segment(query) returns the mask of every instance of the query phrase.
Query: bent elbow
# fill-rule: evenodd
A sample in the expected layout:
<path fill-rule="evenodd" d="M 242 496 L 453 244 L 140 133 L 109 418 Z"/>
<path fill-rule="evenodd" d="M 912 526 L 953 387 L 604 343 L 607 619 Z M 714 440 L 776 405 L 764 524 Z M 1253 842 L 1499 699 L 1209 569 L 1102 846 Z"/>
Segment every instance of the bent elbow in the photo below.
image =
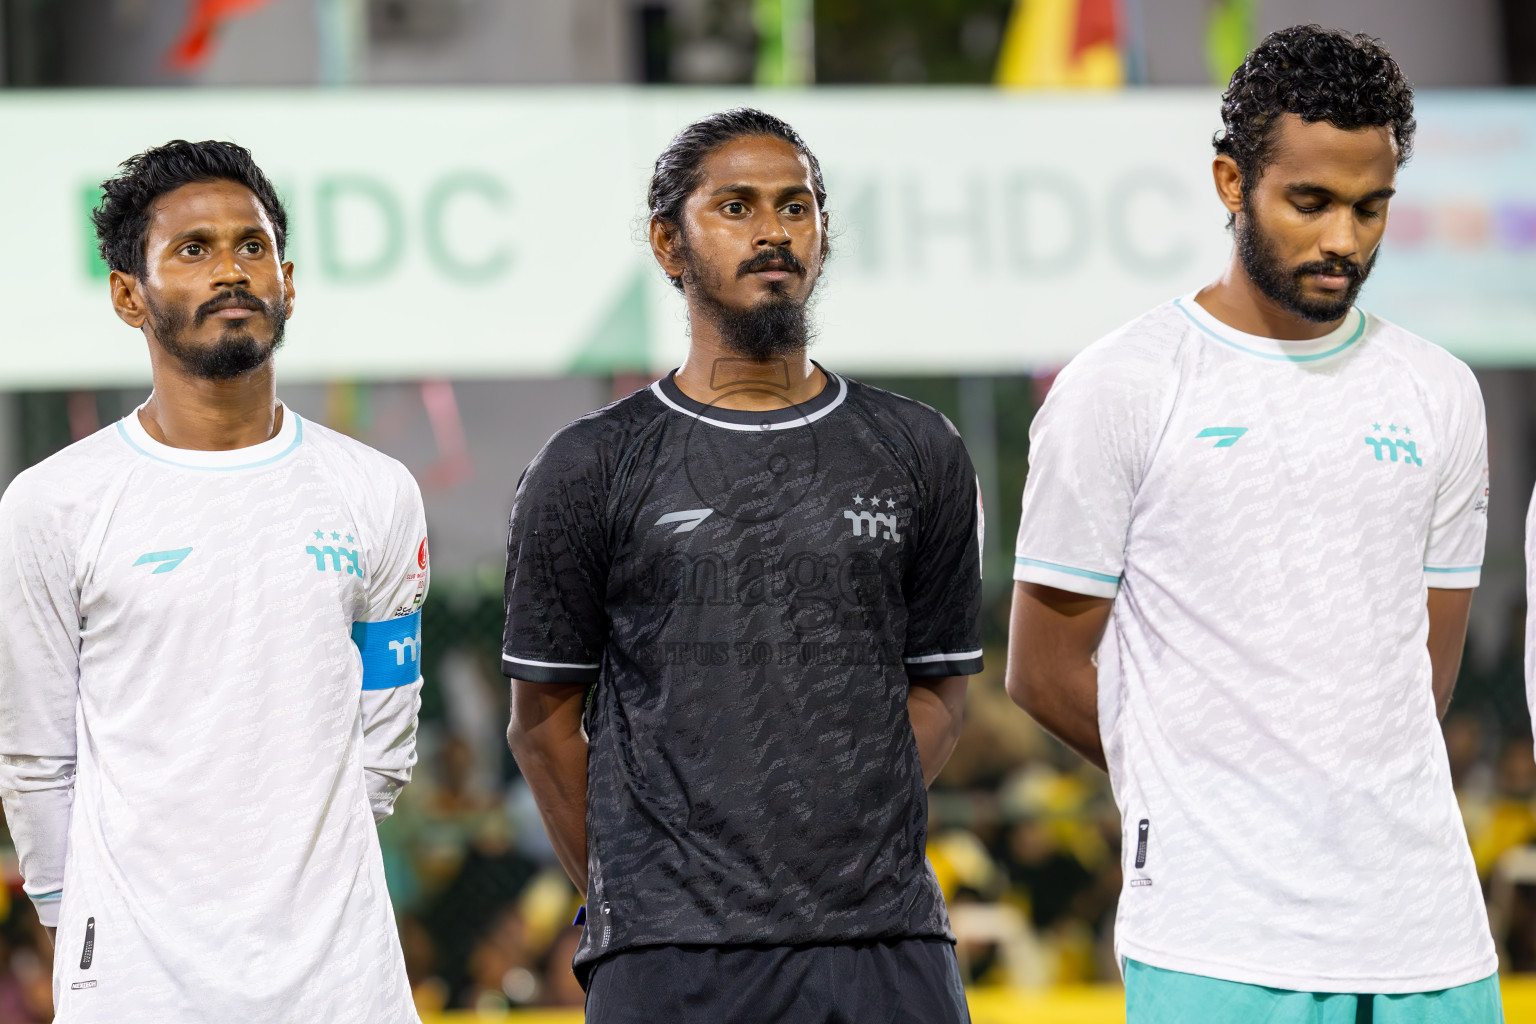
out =
<path fill-rule="evenodd" d="M 526 748 L 527 735 L 514 711 L 506 731 L 506 739 L 509 750 L 513 753 L 515 758 Z"/>

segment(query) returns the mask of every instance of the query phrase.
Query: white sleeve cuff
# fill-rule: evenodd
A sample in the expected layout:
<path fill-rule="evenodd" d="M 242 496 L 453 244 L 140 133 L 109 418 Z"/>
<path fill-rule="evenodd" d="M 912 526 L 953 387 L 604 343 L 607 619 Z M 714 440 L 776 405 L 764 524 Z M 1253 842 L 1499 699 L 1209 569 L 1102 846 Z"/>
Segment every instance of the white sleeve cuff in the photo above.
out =
<path fill-rule="evenodd" d="M 1108 598 L 1114 598 L 1118 592 L 1121 576 L 1095 571 L 1044 560 L 1018 556 L 1015 560 L 1014 577 L 1015 581 L 1030 582 L 1088 596 Z"/>
<path fill-rule="evenodd" d="M 1424 566 L 1424 574 L 1426 586 L 1432 589 L 1471 589 L 1479 587 L 1481 565 L 1460 567 L 1454 566 L 1445 567 L 1431 566 Z"/>

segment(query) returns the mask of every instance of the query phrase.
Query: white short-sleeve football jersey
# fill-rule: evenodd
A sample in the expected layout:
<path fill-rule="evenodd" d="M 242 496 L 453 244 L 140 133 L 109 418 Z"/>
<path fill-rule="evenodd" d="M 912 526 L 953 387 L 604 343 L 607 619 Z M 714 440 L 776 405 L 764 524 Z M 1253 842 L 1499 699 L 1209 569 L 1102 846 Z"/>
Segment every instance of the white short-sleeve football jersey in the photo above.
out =
<path fill-rule="evenodd" d="M 1099 723 L 1123 826 L 1125 879 L 1115 933 L 1120 954 L 1161 968 L 1292 990 L 1387 993 L 1430 991 L 1476 981 L 1496 971 L 1497 961 L 1437 719 L 1427 647 L 1426 589 L 1477 586 L 1486 530 L 1487 464 L 1482 397 L 1471 371 L 1447 352 L 1376 317 L 1352 309 L 1338 329 L 1312 342 L 1278 341 L 1239 333 L 1207 313 L 1190 295 L 1156 309 L 1086 349 L 1059 375 L 1031 428 L 1030 466 L 1016 555 L 1016 579 L 1116 600 L 1099 656 Z"/>
<path fill-rule="evenodd" d="M 420 687 L 420 604 L 428 584 L 425 526 L 418 489 L 404 466 L 286 409 L 275 438 L 235 451 L 188 451 L 156 443 L 134 413 L 19 475 L 0 500 L 0 786 L 27 888 L 46 924 L 58 924 L 53 990 L 60 1024 L 204 1024 L 210 1022 L 403 1024 L 416 1021 L 374 828 L 412 772 Z"/>

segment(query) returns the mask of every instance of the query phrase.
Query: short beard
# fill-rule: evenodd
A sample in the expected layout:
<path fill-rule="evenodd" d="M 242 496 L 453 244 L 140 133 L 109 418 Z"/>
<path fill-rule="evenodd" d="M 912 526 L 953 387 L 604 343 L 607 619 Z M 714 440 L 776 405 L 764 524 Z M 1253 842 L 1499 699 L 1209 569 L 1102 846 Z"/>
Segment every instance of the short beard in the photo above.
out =
<path fill-rule="evenodd" d="M 684 283 L 690 286 L 694 307 L 714 325 L 726 347 L 739 356 L 759 362 L 803 353 L 814 338 L 805 301 L 798 301 L 783 292 L 780 286 L 773 287 L 766 299 L 744 309 L 732 309 L 714 295 L 719 286 L 718 276 L 696 262 L 691 250 L 685 249 L 683 254 L 685 262 Z M 795 267 L 801 262 L 791 256 Z"/>
<path fill-rule="evenodd" d="M 1342 319 L 1353 306 L 1359 292 L 1372 270 L 1380 251 L 1379 247 L 1363 265 L 1349 260 L 1313 261 L 1291 267 L 1285 266 L 1276 254 L 1269 237 L 1264 234 L 1245 198 L 1243 216 L 1237 219 L 1235 227 L 1235 244 L 1244 270 L 1259 291 L 1286 311 L 1309 322 L 1328 323 Z M 1344 274 L 1352 280 L 1338 299 L 1326 300 L 1309 299 L 1302 291 L 1301 277 L 1316 273 Z"/>
<path fill-rule="evenodd" d="M 281 299 L 271 306 L 242 289 L 220 293 L 189 317 L 181 308 L 158 308 L 146 299 L 150 321 L 156 340 L 190 376 L 211 381 L 228 381 L 253 371 L 268 362 L 284 340 L 286 324 L 286 303 Z M 191 327 L 199 326 L 213 314 L 208 306 L 233 296 L 258 304 L 274 328 L 270 341 L 264 345 L 245 327 L 230 325 L 210 347 L 187 344 L 184 336 Z"/>

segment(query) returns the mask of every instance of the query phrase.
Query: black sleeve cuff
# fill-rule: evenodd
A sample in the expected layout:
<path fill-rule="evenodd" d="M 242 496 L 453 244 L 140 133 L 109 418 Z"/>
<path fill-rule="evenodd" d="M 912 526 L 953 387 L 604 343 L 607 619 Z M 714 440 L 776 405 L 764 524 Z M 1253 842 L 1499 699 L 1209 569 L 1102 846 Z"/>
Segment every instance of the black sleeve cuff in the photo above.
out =
<path fill-rule="evenodd" d="M 547 658 L 535 658 L 522 655 L 513 655 L 504 651 L 501 662 L 501 668 L 504 676 L 530 682 L 555 684 L 594 683 L 599 679 L 600 663 L 587 664 L 555 661 Z"/>
<path fill-rule="evenodd" d="M 983 659 L 981 649 L 963 652 L 939 652 L 927 655 L 909 656 L 904 659 L 907 676 L 914 678 L 935 678 L 976 675 L 983 671 Z"/>

